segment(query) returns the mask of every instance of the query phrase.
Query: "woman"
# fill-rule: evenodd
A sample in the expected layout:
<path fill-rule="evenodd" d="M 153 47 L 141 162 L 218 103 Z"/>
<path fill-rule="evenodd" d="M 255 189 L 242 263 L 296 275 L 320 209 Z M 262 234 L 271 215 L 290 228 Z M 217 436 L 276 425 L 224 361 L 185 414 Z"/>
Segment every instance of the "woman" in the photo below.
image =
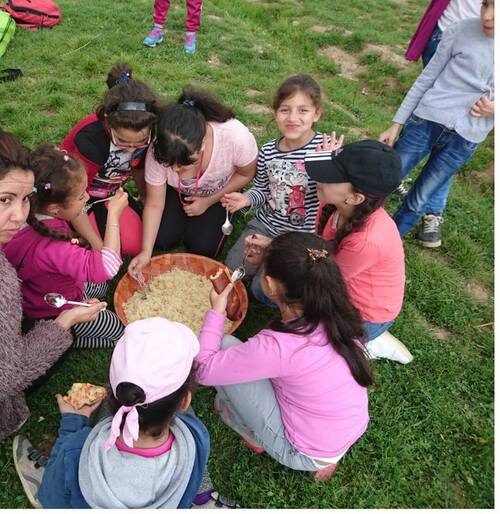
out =
<path fill-rule="evenodd" d="M 34 175 L 29 166 L 29 150 L 25 147 L 13 135 L 0 130 L 0 314 L 0 413 L 0 440 L 15 432 L 30 417 L 23 392 L 32 382 L 46 372 L 72 344 L 70 328 L 75 324 L 95 319 L 100 310 L 107 305 L 103 302 L 98 302 L 90 307 L 79 307 L 62 312 L 55 320 L 39 322 L 30 332 L 23 336 L 21 332 L 21 320 L 22 316 L 20 283 L 15 271 L 7 261 L 1 249 L 1 245 L 11 239 L 25 222 L 29 213 L 30 204 L 29 200 L 34 187 Z"/>
<path fill-rule="evenodd" d="M 169 250 L 182 242 L 190 252 L 212 257 L 216 256 L 222 246 L 223 238 L 221 227 L 227 213 L 220 203 L 222 196 L 227 193 L 239 190 L 254 178 L 258 151 L 254 137 L 245 126 L 234 117 L 234 112 L 207 92 L 185 89 L 177 102 L 169 105 L 162 111 L 157 129 L 157 138 L 148 151 L 145 168 L 146 197 L 143 215 L 143 239 L 141 253 L 131 260 L 128 271 L 135 276 L 150 260 L 153 249 Z"/>

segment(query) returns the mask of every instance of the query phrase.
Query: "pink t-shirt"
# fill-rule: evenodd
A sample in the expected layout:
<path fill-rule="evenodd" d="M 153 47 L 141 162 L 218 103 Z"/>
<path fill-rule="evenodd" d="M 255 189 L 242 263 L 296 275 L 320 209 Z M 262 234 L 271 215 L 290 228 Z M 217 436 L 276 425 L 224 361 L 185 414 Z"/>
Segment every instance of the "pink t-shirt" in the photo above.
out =
<path fill-rule="evenodd" d="M 356 383 L 344 358 L 337 353 L 330 343 L 322 324 L 309 336 L 292 334 L 265 329 L 244 343 L 221 350 L 221 341 L 224 335 L 225 316 L 211 309 L 206 315 L 200 335 L 200 352 L 195 358 L 197 365 L 197 382 L 206 385 L 224 385 L 242 383 L 265 379 L 271 380 L 279 407 L 287 438 L 294 447 L 303 454 L 315 458 L 339 456 L 355 443 L 365 431 L 369 422 L 367 389 Z"/>
<path fill-rule="evenodd" d="M 393 320 L 398 316 L 403 304 L 405 285 L 405 266 L 403 245 L 395 223 L 384 208 L 379 208 L 370 215 L 359 229 L 351 233 L 342 240 L 335 258 L 346 284 L 352 303 L 360 312 L 364 320 L 375 323 L 385 323 Z M 336 213 L 334 213 L 325 226 L 322 237 L 327 240 L 334 239 L 336 232 Z M 318 218 L 322 215 L 320 207 Z"/>
<path fill-rule="evenodd" d="M 169 436 L 165 442 L 161 445 L 155 448 L 137 448 L 129 447 L 118 438 L 116 440 L 116 446 L 118 450 L 124 452 L 133 454 L 148 458 L 155 457 L 162 455 L 170 450 L 175 439 L 174 433 L 170 432 Z"/>
<path fill-rule="evenodd" d="M 197 196 L 209 196 L 221 190 L 234 173 L 236 167 L 244 167 L 257 158 L 258 150 L 255 138 L 244 124 L 234 118 L 222 123 L 208 122 L 213 130 L 213 146 L 212 155 L 207 168 L 198 181 L 197 188 L 194 178 L 181 182 L 182 194 Z M 147 183 L 156 186 L 160 186 L 166 183 L 178 190 L 179 185 L 179 175 L 170 167 L 166 167 L 155 160 L 152 145 L 150 145 L 146 158 L 145 169 L 145 179 Z"/>

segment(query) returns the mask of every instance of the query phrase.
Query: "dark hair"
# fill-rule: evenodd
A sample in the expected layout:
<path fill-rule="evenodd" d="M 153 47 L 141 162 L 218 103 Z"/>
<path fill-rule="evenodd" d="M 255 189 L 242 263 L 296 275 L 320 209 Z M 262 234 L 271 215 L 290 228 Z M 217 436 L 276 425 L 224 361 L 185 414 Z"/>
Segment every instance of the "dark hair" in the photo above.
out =
<path fill-rule="evenodd" d="M 107 77 L 107 83 L 109 90 L 104 97 L 101 105 L 99 105 L 96 112 L 99 119 L 102 121 L 106 120 L 110 127 L 115 128 L 125 128 L 136 131 L 139 131 L 145 128 L 152 128 L 156 122 L 161 108 L 154 92 L 144 82 L 132 79 L 132 68 L 126 63 L 119 63 L 110 70 Z M 118 110 L 119 104 L 125 102 L 144 103 L 148 111 L 134 110 Z"/>
<path fill-rule="evenodd" d="M 73 191 L 74 184 L 77 179 L 86 173 L 83 163 L 62 150 L 50 144 L 41 144 L 33 153 L 31 159 L 31 167 L 35 175 L 35 192 L 31 198 L 31 208 L 27 222 L 41 235 L 58 240 L 71 241 L 76 235 L 53 230 L 38 220 L 35 215 L 41 212 L 48 204 L 65 204 Z M 87 242 L 79 237 L 80 244 L 87 247 Z"/>
<path fill-rule="evenodd" d="M 360 314 L 350 302 L 346 287 L 337 265 L 328 253 L 324 256 L 312 257 L 315 252 L 328 252 L 327 243 L 319 237 L 311 233 L 290 232 L 273 239 L 267 250 L 264 262 L 264 274 L 278 281 L 284 289 L 281 301 L 287 304 L 299 304 L 303 310 L 303 315 L 299 319 L 285 323 L 280 320 L 272 321 L 271 328 L 277 331 L 305 335 L 309 335 L 322 323 L 332 346 L 345 360 L 356 382 L 365 387 L 372 385 L 373 381 L 371 369 L 363 348 L 360 344 L 364 337 L 364 330 Z"/>
<path fill-rule="evenodd" d="M 363 203 L 356 205 L 354 211 L 353 216 L 343 224 L 341 228 L 336 231 L 335 238 L 330 243 L 333 253 L 338 251 L 341 241 L 352 232 L 361 227 L 369 216 L 376 210 L 384 204 L 385 197 L 371 197 L 353 187 L 354 192 L 365 195 L 365 199 Z M 328 204 L 324 206 L 321 212 L 317 230 L 318 234 L 322 235 L 328 221 L 336 210 L 336 206 Z"/>
<path fill-rule="evenodd" d="M 192 164 L 191 155 L 200 150 L 206 131 L 207 121 L 223 123 L 235 117 L 234 111 L 220 102 L 217 98 L 207 91 L 196 90 L 190 87 L 185 87 L 177 101 L 166 106 L 161 112 L 157 130 L 156 140 L 153 147 L 155 158 L 158 162 L 167 166 L 171 166 L 175 164 L 184 165 Z"/>
<path fill-rule="evenodd" d="M 139 421 L 139 427 L 140 431 L 146 433 L 152 437 L 159 437 L 170 424 L 174 416 L 178 410 L 183 399 L 187 393 L 193 389 L 194 381 L 194 369 L 190 374 L 182 386 L 177 390 L 169 395 L 144 406 L 137 406 Z M 129 382 L 120 382 L 116 388 L 116 395 L 110 394 L 112 412 L 115 414 L 121 406 L 132 406 L 145 401 L 145 391 L 139 386 Z M 126 418 L 122 420 L 122 428 Z"/>
<path fill-rule="evenodd" d="M 13 134 L 0 129 L 0 180 L 4 178 L 12 169 L 20 169 L 31 173 L 30 160 L 30 150 L 19 141 Z"/>
<path fill-rule="evenodd" d="M 322 107 L 322 95 L 320 86 L 312 77 L 306 74 L 298 74 L 289 77 L 280 85 L 274 96 L 272 106 L 274 111 L 277 111 L 284 100 L 299 91 L 309 95 L 316 109 L 320 110 Z"/>

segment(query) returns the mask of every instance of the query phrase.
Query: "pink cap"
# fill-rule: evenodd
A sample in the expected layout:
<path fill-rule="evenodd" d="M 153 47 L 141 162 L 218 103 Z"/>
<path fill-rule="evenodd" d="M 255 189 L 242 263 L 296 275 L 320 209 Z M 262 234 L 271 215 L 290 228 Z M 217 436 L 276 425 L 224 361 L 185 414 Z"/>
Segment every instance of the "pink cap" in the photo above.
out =
<path fill-rule="evenodd" d="M 165 397 L 179 389 L 187 379 L 192 367 L 193 360 L 199 351 L 199 342 L 193 331 L 183 324 L 158 317 L 136 321 L 126 326 L 123 337 L 119 340 L 113 352 L 111 361 L 109 378 L 114 395 L 119 382 L 130 382 L 142 388 L 145 393 L 145 401 L 136 405 L 145 405 Z M 137 406 L 122 406 L 114 416 L 110 435 L 105 446 L 107 450 L 113 445 L 120 434 L 120 428 L 123 416 L 127 415 L 123 432 L 124 441 L 131 448 L 139 433 Z"/>

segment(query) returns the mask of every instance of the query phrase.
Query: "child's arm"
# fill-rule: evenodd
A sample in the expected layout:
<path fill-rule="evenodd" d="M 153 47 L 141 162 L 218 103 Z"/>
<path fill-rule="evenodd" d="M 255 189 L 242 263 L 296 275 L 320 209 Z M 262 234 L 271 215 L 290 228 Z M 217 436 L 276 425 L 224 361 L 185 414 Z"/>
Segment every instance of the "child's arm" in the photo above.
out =
<path fill-rule="evenodd" d="M 457 33 L 457 26 L 453 25 L 444 31 L 442 39 L 438 46 L 434 55 L 427 65 L 416 80 L 401 104 L 393 119 L 394 124 L 386 131 L 379 136 L 379 141 L 392 145 L 399 132 L 400 127 L 404 124 L 411 115 L 424 95 L 432 86 L 452 57 L 452 52 L 453 46 Z"/>
<path fill-rule="evenodd" d="M 88 241 L 91 246 L 93 250 L 99 250 L 103 247 L 103 242 L 100 236 L 94 229 L 90 221 L 88 214 L 82 211 L 75 219 L 71 220 L 71 224 L 76 232 Z"/>
<path fill-rule="evenodd" d="M 128 204 L 128 195 L 121 187 L 112 198 L 107 205 L 107 215 L 106 228 L 104 240 L 104 246 L 103 250 L 107 248 L 110 249 L 118 255 L 120 255 L 120 219 L 121 215 Z"/>

